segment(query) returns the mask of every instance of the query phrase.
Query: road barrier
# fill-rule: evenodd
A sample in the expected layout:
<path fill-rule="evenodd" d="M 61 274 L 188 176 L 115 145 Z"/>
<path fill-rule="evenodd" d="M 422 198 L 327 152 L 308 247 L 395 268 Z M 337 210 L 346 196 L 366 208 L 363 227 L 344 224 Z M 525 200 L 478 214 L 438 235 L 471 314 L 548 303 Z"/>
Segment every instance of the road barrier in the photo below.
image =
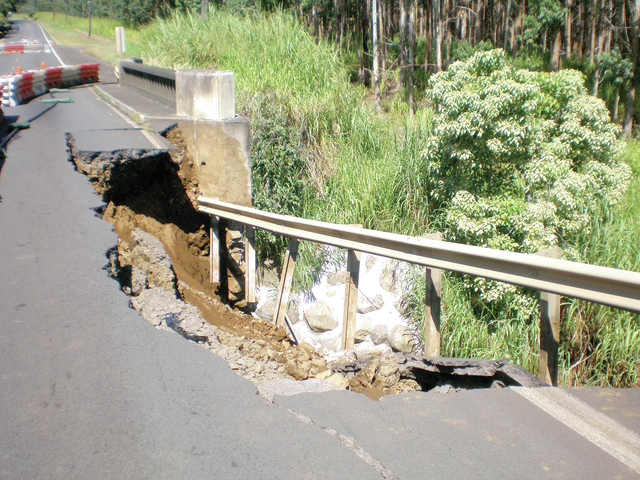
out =
<path fill-rule="evenodd" d="M 40 44 L 10 44 L 8 45 L 2 45 L 2 53 L 6 54 L 13 53 L 38 52 L 44 52 L 44 45 Z"/>
<path fill-rule="evenodd" d="M 61 88 L 74 86 L 82 84 L 94 83 L 99 81 L 99 63 L 72 65 L 58 67 L 52 67 L 28 71 L 0 77 L 0 83 L 2 87 L 2 106 L 15 106 L 33 97 L 46 93 L 52 88 Z"/>
<path fill-rule="evenodd" d="M 175 110 L 176 108 L 176 74 L 175 70 L 145 65 L 137 62 L 120 60 L 119 65 L 119 83 L 135 90 L 142 95 L 158 102 L 165 106 Z"/>
<path fill-rule="evenodd" d="M 536 255 L 530 255 L 441 241 L 434 239 L 402 235 L 275 214 L 207 198 L 200 196 L 198 210 L 211 215 L 211 282 L 218 282 L 220 278 L 220 248 L 226 248 L 226 243 L 215 240 L 226 237 L 220 233 L 219 217 L 245 225 L 246 295 L 248 301 L 255 301 L 255 270 L 254 229 L 259 228 L 289 237 L 289 243 L 283 265 L 274 317 L 277 325 L 282 325 L 287 308 L 299 240 L 306 240 L 348 249 L 348 257 L 344 323 L 342 343 L 343 348 L 353 348 L 355 328 L 355 304 L 358 284 L 360 252 L 379 255 L 427 267 L 427 306 L 425 318 L 425 356 L 440 356 L 440 291 L 439 270 L 447 270 L 482 277 L 530 288 L 541 292 L 540 343 L 540 368 L 542 380 L 557 386 L 560 295 L 572 297 L 640 313 L 640 273 L 561 260 L 558 248 Z"/>

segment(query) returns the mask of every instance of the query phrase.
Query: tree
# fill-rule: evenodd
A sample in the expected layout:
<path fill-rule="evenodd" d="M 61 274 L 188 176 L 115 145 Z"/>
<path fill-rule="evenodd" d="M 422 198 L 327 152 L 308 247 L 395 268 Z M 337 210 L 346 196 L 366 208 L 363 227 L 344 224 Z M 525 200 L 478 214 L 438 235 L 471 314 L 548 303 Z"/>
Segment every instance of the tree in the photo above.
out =
<path fill-rule="evenodd" d="M 625 137 L 631 137 L 633 126 L 634 107 L 636 96 L 636 84 L 640 75 L 640 0 L 635 0 L 629 9 L 627 25 L 629 26 L 630 46 L 630 59 L 632 66 L 631 73 L 633 77 L 630 83 L 627 93 L 623 129 Z"/>
<path fill-rule="evenodd" d="M 609 206 L 618 202 L 626 188 L 630 173 L 627 165 L 616 161 L 619 128 L 610 121 L 609 114 L 603 102 L 587 94 L 582 73 L 566 69 L 558 73 L 538 73 L 507 66 L 503 49 L 477 53 L 466 62 L 456 62 L 448 70 L 432 77 L 427 95 L 436 109 L 433 135 L 423 153 L 420 182 L 425 197 L 435 211 L 448 210 L 445 221 L 447 235 L 450 240 L 530 253 L 569 240 L 588 225 L 589 213 L 603 205 Z"/>
<path fill-rule="evenodd" d="M 628 85 L 629 80 L 632 78 L 632 68 L 633 66 L 629 60 L 623 58 L 617 48 L 609 52 L 603 52 L 600 64 L 602 72 L 599 78 L 601 82 L 610 81 L 615 87 L 615 94 L 611 112 L 612 121 L 616 122 L 618 115 L 618 107 L 621 88 Z"/>
<path fill-rule="evenodd" d="M 506 64 L 503 49 L 477 53 L 467 61 L 454 63 L 448 70 L 433 76 L 426 94 L 435 109 L 433 132 L 417 164 L 404 171 L 399 182 L 406 190 L 405 197 L 420 198 L 425 203 L 411 207 L 430 215 L 442 227 L 446 240 L 529 254 L 561 244 L 570 258 L 580 260 L 580 252 L 571 250 L 574 240 L 589 228 L 591 216 L 602 209 L 606 210 L 620 201 L 630 181 L 630 168 L 617 160 L 619 127 L 612 123 L 603 101 L 587 94 L 582 73 L 573 70 L 545 73 L 517 69 Z M 513 287 L 481 279 L 468 280 L 470 287 L 482 301 L 515 302 L 525 298 Z"/>
<path fill-rule="evenodd" d="M 9 12 L 16 12 L 20 6 L 26 3 L 26 0 L 0 0 L 0 12 L 5 18 Z"/>

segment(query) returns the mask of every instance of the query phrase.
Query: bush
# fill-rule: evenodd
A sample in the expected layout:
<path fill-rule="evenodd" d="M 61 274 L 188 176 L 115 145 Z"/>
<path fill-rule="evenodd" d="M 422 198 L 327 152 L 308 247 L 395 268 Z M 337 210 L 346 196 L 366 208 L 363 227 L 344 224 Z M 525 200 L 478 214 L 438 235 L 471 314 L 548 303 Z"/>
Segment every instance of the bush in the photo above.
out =
<path fill-rule="evenodd" d="M 582 73 L 569 70 L 552 73 L 537 73 L 506 66 L 503 50 L 475 53 L 470 60 L 453 64 L 448 71 L 434 75 L 428 95 L 435 109 L 434 132 L 422 154 L 421 162 L 422 178 L 416 179 L 432 211 L 442 211 L 445 237 L 453 241 L 529 253 L 561 244 L 565 248 L 574 242 L 589 224 L 589 217 L 602 206 L 611 207 L 621 200 L 630 179 L 630 167 L 614 158 L 620 150 L 619 128 L 610 121 L 608 112 L 603 102 L 586 94 Z M 580 258 L 574 250 L 571 257 Z"/>

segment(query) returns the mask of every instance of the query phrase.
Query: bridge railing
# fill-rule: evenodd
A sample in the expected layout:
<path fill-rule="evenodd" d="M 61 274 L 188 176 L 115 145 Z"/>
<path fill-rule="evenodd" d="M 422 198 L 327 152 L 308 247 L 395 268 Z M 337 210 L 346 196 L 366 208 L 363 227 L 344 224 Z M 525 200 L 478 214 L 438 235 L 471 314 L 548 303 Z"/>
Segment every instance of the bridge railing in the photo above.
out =
<path fill-rule="evenodd" d="M 156 101 L 165 106 L 174 110 L 176 109 L 176 74 L 175 70 L 167 69 L 146 65 L 131 61 L 119 61 L 120 75 L 120 82 L 124 85 L 131 88 L 146 97 Z"/>
<path fill-rule="evenodd" d="M 282 272 L 274 317 L 277 326 L 283 324 L 290 293 L 299 240 L 304 240 L 348 249 L 347 275 L 342 342 L 342 348 L 353 348 L 360 251 L 425 266 L 427 279 L 425 330 L 425 356 L 440 356 L 440 270 L 447 270 L 482 277 L 533 289 L 541 292 L 540 378 L 548 383 L 557 384 L 558 349 L 560 328 L 560 296 L 568 296 L 640 313 L 640 273 L 562 260 L 557 248 L 531 255 L 466 245 L 438 240 L 436 236 L 418 237 L 390 233 L 275 214 L 211 199 L 199 197 L 199 211 L 211 215 L 211 282 L 219 282 L 219 217 L 245 225 L 245 259 L 247 263 L 245 278 L 245 294 L 248 302 L 255 302 L 255 260 L 254 237 L 255 227 L 288 237 L 289 241 Z"/>

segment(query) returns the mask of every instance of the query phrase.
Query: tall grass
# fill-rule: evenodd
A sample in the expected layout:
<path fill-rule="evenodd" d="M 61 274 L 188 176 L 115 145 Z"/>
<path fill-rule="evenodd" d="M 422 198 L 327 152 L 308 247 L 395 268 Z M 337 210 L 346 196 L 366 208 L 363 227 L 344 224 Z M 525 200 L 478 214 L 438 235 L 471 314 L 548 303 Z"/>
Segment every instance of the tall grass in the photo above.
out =
<path fill-rule="evenodd" d="M 563 325 L 561 359 L 563 366 L 563 382 L 568 385 L 583 384 L 610 386 L 638 385 L 640 379 L 637 375 L 636 363 L 640 358 L 640 315 L 573 299 L 566 303 L 566 321 Z M 591 232 L 580 241 L 588 263 L 632 271 L 640 272 L 640 141 L 628 141 L 622 158 L 631 165 L 634 178 L 622 203 L 612 212 L 604 212 L 592 221 Z"/>
<path fill-rule="evenodd" d="M 366 227 L 409 233 L 427 233 L 399 213 L 400 205 L 394 192 L 394 179 L 405 156 L 418 154 L 426 126 L 416 119 L 409 120 L 404 110 L 391 111 L 381 116 L 376 114 L 364 88 L 350 83 L 348 70 L 334 46 L 315 40 L 296 18 L 286 13 L 234 15 L 229 11 L 213 9 L 205 23 L 195 14 L 176 14 L 169 19 L 156 21 L 147 38 L 146 61 L 161 66 L 175 68 L 208 68 L 234 71 L 238 110 L 252 120 L 253 199 L 256 207 L 272 211 L 345 224 L 361 224 Z M 283 245 L 267 234 L 262 237 L 263 255 L 268 256 Z M 314 276 L 302 266 L 299 284 L 308 286 Z M 314 253 L 309 253 L 309 259 L 319 259 Z"/>

